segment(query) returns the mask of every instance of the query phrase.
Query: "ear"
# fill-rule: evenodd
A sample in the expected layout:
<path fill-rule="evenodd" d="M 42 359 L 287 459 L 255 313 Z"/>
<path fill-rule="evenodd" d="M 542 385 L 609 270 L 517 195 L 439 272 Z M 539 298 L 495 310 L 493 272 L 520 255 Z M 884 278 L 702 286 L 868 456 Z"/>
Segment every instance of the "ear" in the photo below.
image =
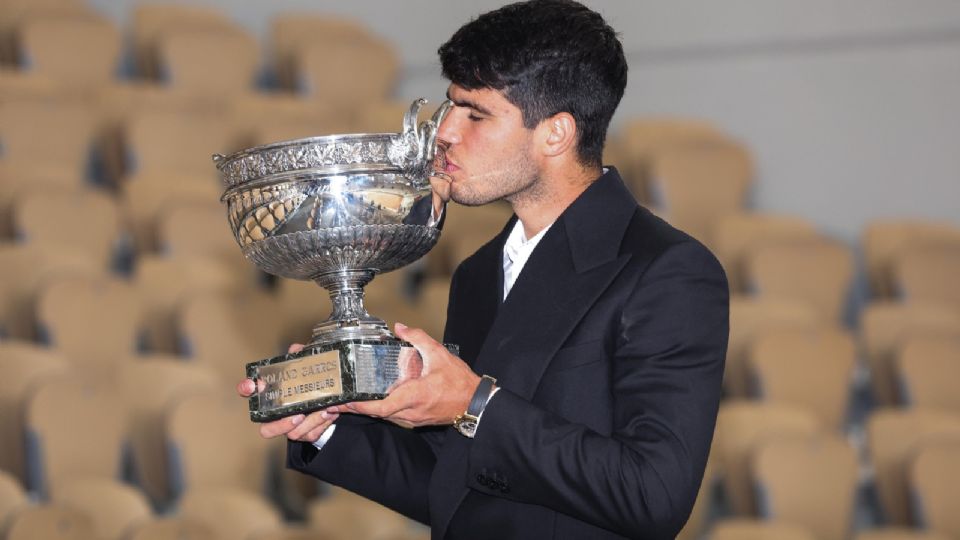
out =
<path fill-rule="evenodd" d="M 542 133 L 542 146 L 544 154 L 549 157 L 557 157 L 569 151 L 575 150 L 577 138 L 577 128 L 576 123 L 572 115 L 566 112 L 560 112 L 542 121 L 538 128 Z"/>

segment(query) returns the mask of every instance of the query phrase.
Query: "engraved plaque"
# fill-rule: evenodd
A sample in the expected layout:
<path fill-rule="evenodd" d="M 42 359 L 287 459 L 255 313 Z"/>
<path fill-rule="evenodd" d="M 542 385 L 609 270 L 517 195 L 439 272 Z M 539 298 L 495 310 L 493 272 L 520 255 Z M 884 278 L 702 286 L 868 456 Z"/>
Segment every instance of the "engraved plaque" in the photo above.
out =
<path fill-rule="evenodd" d="M 259 398 L 261 406 L 274 408 L 291 405 L 301 401 L 319 399 L 325 397 L 338 395 L 342 393 L 340 350 L 331 350 L 280 363 L 270 364 L 259 368 L 258 378 L 266 384 Z"/>

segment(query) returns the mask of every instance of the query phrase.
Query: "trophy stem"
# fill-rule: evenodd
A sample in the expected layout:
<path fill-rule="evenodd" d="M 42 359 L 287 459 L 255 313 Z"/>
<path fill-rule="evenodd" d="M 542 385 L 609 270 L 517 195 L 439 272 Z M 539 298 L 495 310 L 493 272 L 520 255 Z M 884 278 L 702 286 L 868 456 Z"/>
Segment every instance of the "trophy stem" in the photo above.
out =
<path fill-rule="evenodd" d="M 333 311 L 329 318 L 314 327 L 309 346 L 324 345 L 351 339 L 370 339 L 374 340 L 395 339 L 384 321 L 369 314 L 363 304 L 364 292 L 363 287 L 373 279 L 375 272 L 368 269 L 353 269 L 322 274 L 314 278 L 315 282 L 329 292 L 333 306 Z"/>

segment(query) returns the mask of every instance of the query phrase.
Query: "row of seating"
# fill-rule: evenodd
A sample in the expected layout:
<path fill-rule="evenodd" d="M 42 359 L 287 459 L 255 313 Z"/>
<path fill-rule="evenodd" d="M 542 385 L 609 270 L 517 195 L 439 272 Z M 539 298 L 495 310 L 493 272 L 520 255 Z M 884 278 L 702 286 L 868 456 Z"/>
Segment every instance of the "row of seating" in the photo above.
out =
<path fill-rule="evenodd" d="M 31 503 L 16 481 L 0 471 L 0 535 L 9 540 L 277 540 L 422 540 L 430 536 L 424 528 L 380 506 L 342 490 L 336 490 L 325 498 L 311 501 L 304 525 L 286 524 L 274 506 L 256 494 L 233 489 L 211 489 L 192 492 L 180 502 L 174 515 L 166 516 L 155 513 L 141 493 L 128 485 L 111 480 L 88 478 L 75 479 L 59 488 L 47 503 Z"/>
<path fill-rule="evenodd" d="M 389 44 L 357 22 L 309 13 L 284 13 L 270 19 L 269 43 L 262 47 L 256 38 L 224 12 L 211 7 L 158 3 L 136 5 L 129 30 L 131 51 L 125 51 L 122 29 L 78 0 L 46 0 L 33 2 L 5 2 L 0 8 L 0 63 L 47 75 L 78 85 L 95 85 L 119 79 L 123 61 L 129 56 L 137 78 L 156 81 L 191 91 L 219 95 L 252 90 L 259 84 L 262 64 L 267 66 L 276 86 L 316 96 L 333 103 L 358 105 L 387 98 L 400 72 L 398 56 Z M 351 77 L 330 77 L 349 72 Z M 329 54 L 334 46 L 338 54 Z"/>

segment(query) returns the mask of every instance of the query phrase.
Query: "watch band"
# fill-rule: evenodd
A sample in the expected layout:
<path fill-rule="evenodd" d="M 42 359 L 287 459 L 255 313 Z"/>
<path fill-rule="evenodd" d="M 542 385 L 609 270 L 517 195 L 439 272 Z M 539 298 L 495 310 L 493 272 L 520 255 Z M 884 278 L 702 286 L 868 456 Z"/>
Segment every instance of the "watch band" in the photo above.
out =
<path fill-rule="evenodd" d="M 487 375 L 483 375 L 469 403 L 466 414 L 475 417 L 479 417 L 483 410 L 490 396 L 491 389 L 497 380 Z"/>

